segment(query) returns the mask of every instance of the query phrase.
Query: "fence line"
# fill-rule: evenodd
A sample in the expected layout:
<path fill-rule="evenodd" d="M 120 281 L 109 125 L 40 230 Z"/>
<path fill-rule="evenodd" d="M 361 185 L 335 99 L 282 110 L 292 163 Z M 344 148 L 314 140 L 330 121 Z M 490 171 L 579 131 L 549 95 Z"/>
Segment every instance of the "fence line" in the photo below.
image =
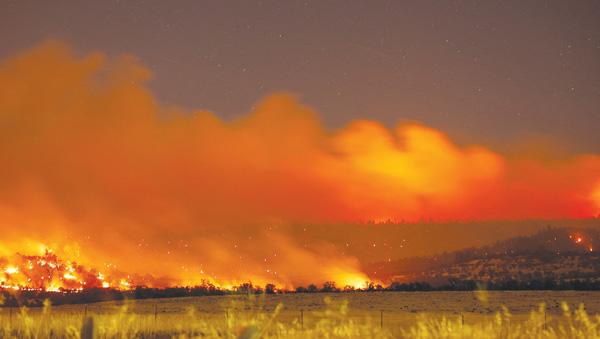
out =
<path fill-rule="evenodd" d="M 196 310 L 199 314 L 210 315 L 206 317 L 201 316 L 198 318 L 210 319 L 211 316 L 218 317 L 224 314 L 227 326 L 234 326 L 244 322 L 249 318 L 262 313 L 268 315 L 270 311 L 264 309 L 265 305 L 259 306 L 247 304 L 234 309 L 221 306 L 215 309 L 215 312 Z M 321 319 L 320 310 L 328 309 L 335 312 L 337 308 L 325 307 L 321 306 L 318 310 L 309 310 L 308 319 L 304 315 L 304 308 L 288 308 L 277 315 L 274 319 L 283 324 L 289 324 L 294 322 L 297 330 L 304 331 L 311 328 Z M 398 307 L 394 310 L 386 309 L 379 309 L 380 329 L 384 331 L 384 312 L 387 312 L 385 322 L 385 329 L 392 331 L 399 328 L 409 328 L 421 312 L 415 312 Z M 459 313 L 444 313 L 430 312 L 437 318 L 457 316 L 453 320 L 465 327 L 467 322 L 472 325 L 489 321 L 491 314 L 468 312 L 463 311 Z M 158 303 L 165 305 L 161 300 L 156 300 L 152 303 L 138 303 L 138 300 L 125 301 L 126 305 L 136 305 L 127 309 L 126 314 L 137 315 L 145 315 L 150 322 L 154 305 L 154 324 L 158 327 Z M 87 303 L 83 303 L 83 309 L 79 307 L 70 308 L 72 310 L 82 312 L 84 320 L 88 318 L 88 314 L 101 317 L 113 315 L 119 309 L 121 305 L 89 305 L 89 314 Z M 334 315 L 333 319 L 362 319 L 373 324 L 376 320 L 377 310 L 367 310 L 354 307 L 349 314 Z M 538 315 L 538 326 L 545 331 L 555 327 L 559 321 L 560 315 L 554 316 L 552 312 L 548 316 L 548 310 L 543 308 L 543 326 L 541 322 L 541 311 Z M 13 322 L 13 307 L 6 306 L 4 310 L 2 319 L 6 319 L 6 313 L 9 315 L 8 320 L 10 328 L 19 328 L 21 321 L 20 314 Z M 165 316 L 187 316 L 180 309 L 165 307 Z M 36 317 L 41 315 L 42 308 L 33 307 L 29 316 Z M 514 318 L 512 324 L 521 323 L 523 319 Z M 169 317 L 161 318 L 161 325 L 165 322 Z M 518 318 L 525 317 L 529 314 L 518 314 Z M 306 329 L 305 320 L 309 321 Z M 512 326 L 509 321 L 506 326 Z M 7 307 L 9 312 L 4 312 Z M 50 306 L 51 309 L 58 306 Z M 234 311 L 231 315 L 229 310 Z M 249 306 L 253 308 L 243 308 Z M 69 308 L 64 311 L 69 312 Z"/>

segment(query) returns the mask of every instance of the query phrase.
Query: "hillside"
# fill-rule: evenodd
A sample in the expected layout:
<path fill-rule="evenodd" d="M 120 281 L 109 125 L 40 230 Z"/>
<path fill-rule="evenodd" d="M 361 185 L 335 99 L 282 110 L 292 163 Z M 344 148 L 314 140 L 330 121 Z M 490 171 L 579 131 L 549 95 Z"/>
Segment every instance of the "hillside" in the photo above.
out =
<path fill-rule="evenodd" d="M 375 263 L 367 267 L 370 276 L 387 283 L 424 281 L 436 285 L 448 284 L 454 281 L 474 280 L 498 283 L 513 281 L 523 282 L 552 280 L 558 283 L 573 280 L 600 280 L 600 254 L 594 251 L 594 244 L 600 244 L 600 231 L 596 229 L 560 228 L 548 227 L 531 236 L 520 236 L 497 242 L 490 246 L 466 248 L 458 251 L 431 256 L 414 257 L 392 261 Z"/>

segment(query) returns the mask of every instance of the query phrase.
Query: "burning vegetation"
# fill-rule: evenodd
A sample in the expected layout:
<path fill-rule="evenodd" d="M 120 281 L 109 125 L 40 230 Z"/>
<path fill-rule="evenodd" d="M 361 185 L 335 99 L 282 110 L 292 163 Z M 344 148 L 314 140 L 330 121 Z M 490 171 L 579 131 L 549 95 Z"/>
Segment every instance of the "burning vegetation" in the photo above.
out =
<path fill-rule="evenodd" d="M 600 280 L 599 270 L 596 266 L 597 254 L 592 252 L 592 244 L 600 239 L 599 229 L 546 228 L 529 237 L 518 236 L 480 248 L 470 247 L 451 252 L 437 253 L 430 255 L 378 262 L 365 261 L 361 271 L 366 273 L 364 279 L 343 274 L 331 274 L 324 276 L 311 275 L 305 285 L 288 286 L 276 284 L 276 280 L 256 284 L 261 279 L 239 283 L 228 281 L 216 281 L 209 278 L 193 280 L 183 284 L 175 277 L 158 278 L 150 276 L 129 275 L 116 270 L 108 264 L 103 273 L 92 266 L 83 265 L 59 257 L 55 252 L 45 247 L 41 255 L 25 255 L 18 253 L 0 259 L 0 289 L 5 291 L 78 293 L 83 291 L 104 289 L 108 291 L 91 293 L 114 297 L 114 291 L 134 291 L 134 298 L 146 298 L 150 296 L 162 296 L 211 295 L 227 293 L 238 293 L 323 292 L 346 292 L 384 290 L 418 290 L 440 288 L 449 283 L 454 286 L 459 277 L 468 277 L 468 287 L 479 281 L 486 284 L 499 284 L 498 289 L 511 288 L 515 283 L 523 289 L 533 288 L 546 280 L 548 288 L 556 288 L 559 281 L 565 286 L 579 287 L 572 282 L 581 279 L 594 283 L 592 290 Z M 355 256 L 376 258 L 391 255 L 385 248 L 376 253 L 370 249 L 371 239 L 362 242 L 367 252 L 353 252 Z M 437 236 L 445 238 L 444 231 L 426 232 L 432 235 L 427 240 Z M 97 296 L 93 297 L 85 296 L 89 300 L 103 300 Z M 388 241 L 395 243 L 394 237 L 386 237 Z M 523 228 L 524 223 L 516 223 L 518 228 Z M 531 271 L 531 265 L 537 267 L 535 272 Z M 322 279 L 330 279 L 323 283 L 320 288 Z M 537 268 L 545 268 L 540 273 Z M 535 286 L 534 278 L 539 280 Z M 594 220 L 587 220 L 592 225 Z M 379 225 L 383 228 L 391 226 Z M 408 285 L 418 283 L 413 287 Z"/>
<path fill-rule="evenodd" d="M 87 268 L 74 262 L 66 262 L 58 258 L 58 256 L 49 249 L 45 249 L 44 255 L 25 255 L 17 253 L 10 257 L 6 257 L 0 258 L 0 287 L 4 289 L 10 289 L 22 291 L 46 291 L 50 292 L 81 291 L 86 288 L 107 288 L 128 289 L 131 285 L 131 281 L 123 280 L 114 280 L 110 277 L 107 277 L 97 270 Z"/>

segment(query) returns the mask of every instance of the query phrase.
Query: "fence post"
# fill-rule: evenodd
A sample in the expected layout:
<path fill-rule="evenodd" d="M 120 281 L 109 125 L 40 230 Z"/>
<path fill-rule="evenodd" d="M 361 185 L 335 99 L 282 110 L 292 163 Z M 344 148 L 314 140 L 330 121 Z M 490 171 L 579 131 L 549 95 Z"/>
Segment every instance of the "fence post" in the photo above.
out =
<path fill-rule="evenodd" d="M 303 332 L 303 309 L 301 309 L 301 329 Z"/>
<path fill-rule="evenodd" d="M 87 305 L 88 304 L 84 303 L 84 317 L 87 317 Z"/>
<path fill-rule="evenodd" d="M 159 302 L 156 302 L 155 305 L 155 323 L 156 325 L 157 317 L 158 310 L 157 307 L 158 307 L 157 304 Z"/>
<path fill-rule="evenodd" d="M 462 322 L 462 326 L 464 326 L 464 313 L 461 313 Z"/>
<path fill-rule="evenodd" d="M 80 333 L 80 338 L 83 339 L 98 339 L 98 324 L 96 320 L 95 320 L 93 316 L 90 317 L 85 319 L 82 327 Z"/>
<path fill-rule="evenodd" d="M 380 322 L 381 330 L 383 327 L 383 310 L 381 310 Z"/>

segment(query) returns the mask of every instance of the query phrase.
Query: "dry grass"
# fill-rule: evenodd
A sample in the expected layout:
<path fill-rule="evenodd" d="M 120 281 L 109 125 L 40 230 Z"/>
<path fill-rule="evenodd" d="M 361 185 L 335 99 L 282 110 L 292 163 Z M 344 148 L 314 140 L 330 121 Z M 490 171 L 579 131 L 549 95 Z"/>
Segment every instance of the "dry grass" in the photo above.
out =
<path fill-rule="evenodd" d="M 545 299 L 553 306 L 557 301 L 549 298 L 552 294 L 529 292 L 465 294 L 460 291 L 434 294 L 396 293 L 322 294 L 310 295 L 302 294 L 271 296 L 232 296 L 110 302 L 87 305 L 47 306 L 33 309 L 22 308 L 2 309 L 0 315 L 0 338 L 80 338 L 85 314 L 92 317 L 97 338 L 238 338 L 246 328 L 245 338 L 311 338 L 579 338 L 600 338 L 600 317 L 595 310 L 585 310 L 582 305 L 574 309 L 568 306 L 576 299 L 584 299 L 595 305 L 600 294 L 555 294 L 555 298 L 565 297 L 572 300 L 561 304 L 558 310 L 543 303 L 535 309 L 524 312 L 522 304 L 528 305 L 534 300 Z M 483 311 L 472 311 L 472 302 L 483 306 Z M 399 301 L 403 301 L 415 309 L 406 310 Z M 511 296 L 499 305 L 502 297 Z M 454 307 L 454 311 L 448 311 L 448 307 Z"/>

